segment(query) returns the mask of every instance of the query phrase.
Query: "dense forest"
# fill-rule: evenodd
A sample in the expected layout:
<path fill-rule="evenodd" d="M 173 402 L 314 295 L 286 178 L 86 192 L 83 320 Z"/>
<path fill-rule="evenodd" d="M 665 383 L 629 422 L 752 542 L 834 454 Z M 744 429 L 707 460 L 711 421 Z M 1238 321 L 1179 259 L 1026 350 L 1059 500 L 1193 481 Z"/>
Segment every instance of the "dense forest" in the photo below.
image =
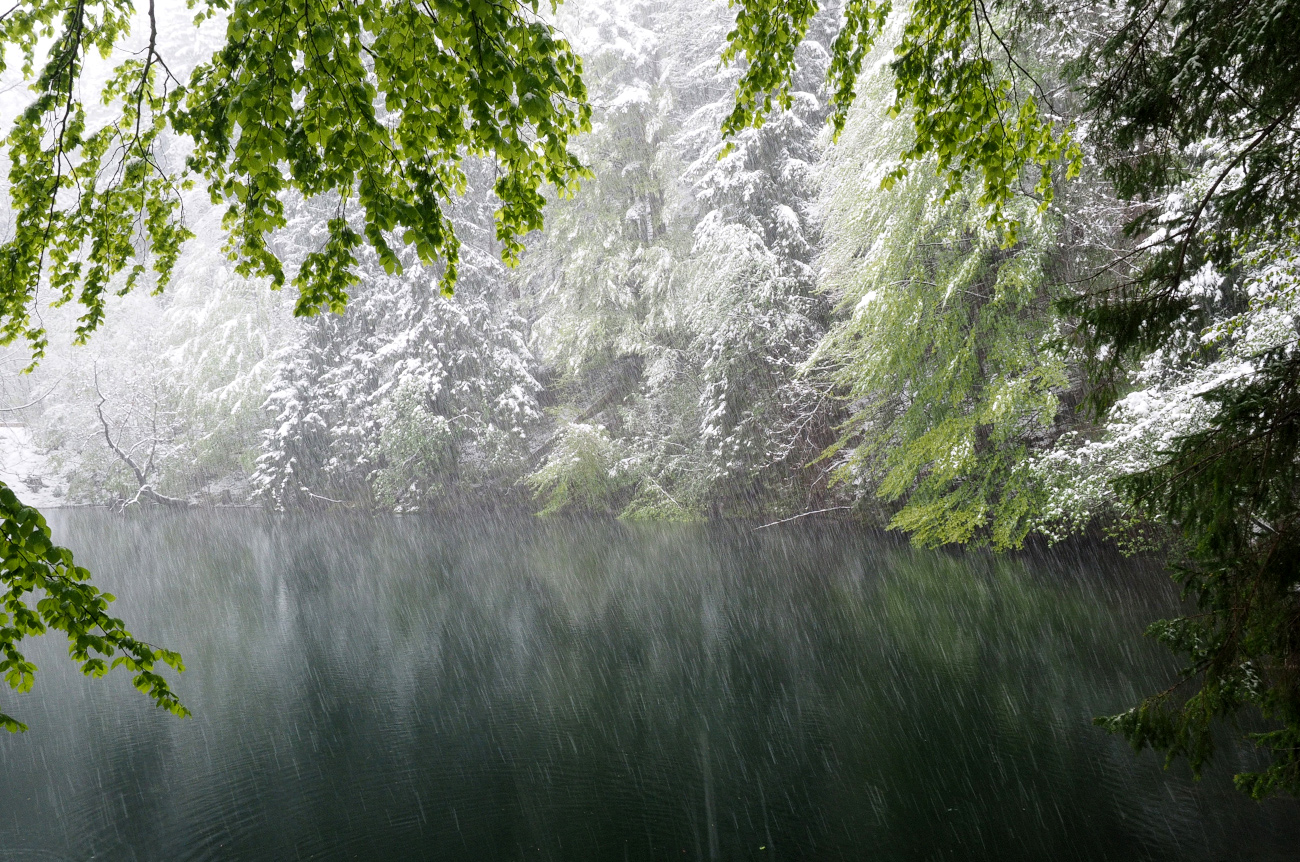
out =
<path fill-rule="evenodd" d="M 1282 729 L 1260 740 L 1275 756 L 1270 770 L 1238 781 L 1256 796 L 1300 787 L 1300 607 L 1296 600 L 1298 304 L 1300 5 L 1222 2 L 950 5 L 796 4 L 570 0 L 545 19 L 581 59 L 581 91 L 566 77 L 573 103 L 568 167 L 545 175 L 537 214 L 504 200 L 500 151 L 478 141 L 448 140 L 462 173 L 428 237 L 390 244 L 374 239 L 403 221 L 350 229 L 337 193 L 304 180 L 284 184 L 259 236 L 224 209 L 236 171 L 214 161 L 220 137 L 193 108 L 178 132 L 161 127 L 147 143 L 164 164 L 188 158 L 228 185 L 177 191 L 174 210 L 145 213 L 125 249 L 171 256 L 160 271 L 68 269 L 76 254 L 49 254 L 49 283 L 10 302 L 3 408 L 8 421 L 25 423 L 48 466 L 13 492 L 70 506 L 230 506 L 430 513 L 476 508 L 649 520 L 748 519 L 758 524 L 822 513 L 907 532 L 917 544 L 1015 548 L 1090 531 L 1132 550 L 1165 554 L 1208 616 L 1163 623 L 1153 633 L 1188 658 L 1187 686 L 1106 721 L 1135 741 L 1202 763 L 1212 751 L 1211 719 L 1254 705 Z M 18 149 L 27 96 L 9 85 L 1 97 L 10 131 L 13 243 L 28 242 L 33 156 Z M 196 30 L 178 7 L 158 31 L 180 80 L 230 38 L 220 14 Z M 327 272 L 338 235 L 355 237 L 352 267 Z M 182 210 L 191 241 L 158 226 Z M 329 275 L 288 288 L 283 269 Z"/>
<path fill-rule="evenodd" d="M 801 46 L 790 106 L 724 144 L 721 127 L 734 102 L 737 70 L 718 63 L 733 16 L 722 4 L 681 3 L 564 4 L 557 24 L 583 56 L 594 126 L 574 147 L 593 175 L 573 198 L 549 204 L 545 229 L 529 235 L 520 266 L 507 268 L 493 230 L 493 167 L 486 161 L 468 167 L 469 187 L 453 215 L 462 249 L 454 297 L 439 294 L 439 269 L 415 264 L 392 276 L 375 254 L 363 255 L 345 313 L 294 318 L 295 297 L 239 275 L 221 252 L 220 213 L 197 194 L 185 202 L 198 240 L 185 247 L 166 292 L 111 298 L 100 331 L 84 346 L 73 345 L 74 306 L 43 313 L 51 332 L 48 354 L 31 375 L 7 376 L 9 407 L 17 407 L 64 480 L 67 502 L 119 506 L 149 502 L 370 507 L 403 513 L 474 504 L 642 518 L 781 517 L 837 506 L 912 532 L 925 544 L 979 541 L 1014 548 L 1035 530 L 1057 538 L 1099 516 L 1118 524 L 1129 513 L 1108 480 L 1153 465 L 1170 440 L 1203 424 L 1206 409 L 1189 395 L 1240 366 L 1243 358 L 1288 340 L 1289 293 L 1188 326 L 1181 352 L 1166 348 L 1125 369 L 1124 397 L 1098 418 L 1077 409 L 1089 393 L 1083 353 L 1070 337 L 1079 324 L 1054 303 L 1110 255 L 1148 239 L 1124 237 L 1126 209 L 1092 164 L 1044 210 L 1027 194 L 1007 207 L 1021 225 L 1013 245 L 987 219 L 977 185 L 947 196 L 931 155 L 887 191 L 880 186 L 912 131 L 908 117 L 886 118 L 893 94 L 883 39 L 838 143 L 830 143 L 826 78 L 835 19 L 825 14 Z M 273 250 L 291 260 L 316 243 L 329 207 L 294 200 Z M 1043 45 L 1044 87 L 1063 73 L 1050 62 L 1070 46 Z M 1265 264 L 1243 289 L 1261 294 L 1282 261 Z"/>

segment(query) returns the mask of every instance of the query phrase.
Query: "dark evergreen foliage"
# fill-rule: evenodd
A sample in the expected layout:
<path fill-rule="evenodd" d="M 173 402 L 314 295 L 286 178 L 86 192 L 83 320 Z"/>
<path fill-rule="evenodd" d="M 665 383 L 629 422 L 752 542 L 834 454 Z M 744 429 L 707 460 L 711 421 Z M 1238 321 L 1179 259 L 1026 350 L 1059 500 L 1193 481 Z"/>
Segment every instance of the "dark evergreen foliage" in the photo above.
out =
<path fill-rule="evenodd" d="M 1126 735 L 1138 748 L 1146 746 L 1188 758 L 1197 771 L 1213 751 L 1212 721 L 1253 705 L 1281 728 L 1252 736 L 1274 759 L 1263 773 L 1237 775 L 1237 784 L 1256 798 L 1280 791 L 1300 794 L 1300 475 L 1300 354 L 1294 348 L 1261 355 L 1257 375 L 1216 388 L 1202 396 L 1216 406 L 1214 418 L 1206 429 L 1179 439 L 1163 465 L 1121 480 L 1123 486 L 1149 513 L 1179 527 L 1184 557 L 1175 568 L 1176 577 L 1202 610 L 1200 614 L 1156 623 L 1148 633 L 1188 659 L 1177 684 L 1124 713 L 1097 722 Z"/>
<path fill-rule="evenodd" d="M 1084 320 L 1080 332 L 1092 358 L 1098 406 L 1115 395 L 1116 368 L 1126 357 L 1177 343 L 1185 330 L 1208 319 L 1214 304 L 1246 306 L 1250 299 L 1240 293 L 1242 255 L 1266 244 L 1290 243 L 1300 210 L 1300 2 L 1130 2 L 1072 69 L 1084 93 L 1105 168 L 1121 198 L 1137 202 L 1138 213 L 1125 228 L 1135 241 L 1127 274 L 1102 280 L 1067 305 Z M 1253 796 L 1300 791 L 1300 610 L 1297 600 L 1299 499 L 1300 365 L 1294 331 L 1290 345 L 1257 356 L 1251 373 L 1202 395 L 1215 409 L 1207 428 L 1178 440 L 1163 465 L 1120 481 L 1122 490 L 1153 516 L 1175 527 L 1188 553 L 1175 574 L 1201 609 L 1198 615 L 1157 624 L 1150 633 L 1190 660 L 1181 680 L 1194 690 L 1180 700 L 1182 686 L 1149 699 L 1133 710 L 1102 722 L 1134 742 L 1188 758 L 1197 769 L 1212 751 L 1211 720 L 1235 717 L 1244 706 L 1256 706 L 1282 729 L 1255 737 L 1274 757 L 1266 772 L 1236 779 Z M 1217 288 L 1217 298 L 1192 288 L 1197 277 Z"/>
<path fill-rule="evenodd" d="M 1300 207 L 1300 3 L 1191 0 L 1181 3 L 1134 1 L 1109 15 L 1118 15 L 1069 69 L 1083 91 L 1099 154 L 1120 198 L 1137 203 L 1137 213 L 1125 227 L 1135 243 L 1126 277 L 1103 280 L 1068 305 L 1082 315 L 1093 354 L 1106 344 L 1105 362 L 1113 366 L 1128 355 L 1160 347 L 1188 316 L 1203 319 L 1206 308 L 1184 289 L 1188 279 L 1208 266 L 1224 278 L 1228 289 L 1242 251 L 1255 243 L 1293 236 Z"/>

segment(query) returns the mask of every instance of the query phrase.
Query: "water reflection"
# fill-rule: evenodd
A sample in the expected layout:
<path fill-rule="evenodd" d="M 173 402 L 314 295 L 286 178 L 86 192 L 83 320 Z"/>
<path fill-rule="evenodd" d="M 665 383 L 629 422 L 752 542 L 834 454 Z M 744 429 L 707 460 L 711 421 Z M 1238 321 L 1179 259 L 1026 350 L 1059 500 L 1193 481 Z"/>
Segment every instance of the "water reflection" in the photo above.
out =
<path fill-rule="evenodd" d="M 894 543 L 822 526 L 755 533 L 737 528 L 276 519 L 246 512 L 118 518 L 92 512 L 64 514 L 54 528 L 119 596 L 139 634 L 183 649 L 192 666 L 179 687 L 198 718 L 182 723 L 154 711 L 120 679 L 89 683 L 70 671 L 54 642 L 39 651 L 43 674 L 31 696 L 4 695 L 6 709 L 34 726 L 26 736 L 0 738 L 0 858 L 88 859 L 728 859 L 1294 859 L 1297 808 L 1287 801 L 1258 806 L 1236 796 L 1224 776 L 1247 752 L 1197 785 L 1089 727 L 1090 716 L 1125 705 L 1168 673 L 1166 656 L 1136 636 L 1145 621 L 1169 609 L 1174 600 L 1162 575 L 1098 554 L 1012 559 L 916 552 Z"/>

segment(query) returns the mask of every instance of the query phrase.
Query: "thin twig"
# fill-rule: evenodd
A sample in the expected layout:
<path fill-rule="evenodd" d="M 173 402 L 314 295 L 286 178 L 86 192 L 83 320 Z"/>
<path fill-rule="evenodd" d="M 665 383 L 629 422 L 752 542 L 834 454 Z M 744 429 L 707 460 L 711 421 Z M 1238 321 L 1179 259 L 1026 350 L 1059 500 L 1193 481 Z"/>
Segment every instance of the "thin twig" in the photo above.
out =
<path fill-rule="evenodd" d="M 34 406 L 42 401 L 55 390 L 64 378 L 61 377 L 43 394 L 26 404 L 15 407 L 0 408 L 0 412 L 19 412 Z"/>

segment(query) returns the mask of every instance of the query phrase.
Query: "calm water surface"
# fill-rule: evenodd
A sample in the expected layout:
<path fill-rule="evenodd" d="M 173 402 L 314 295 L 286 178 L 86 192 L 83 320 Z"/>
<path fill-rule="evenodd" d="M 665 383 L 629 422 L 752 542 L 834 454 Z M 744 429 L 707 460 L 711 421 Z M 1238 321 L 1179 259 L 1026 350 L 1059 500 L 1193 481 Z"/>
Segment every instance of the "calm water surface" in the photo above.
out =
<path fill-rule="evenodd" d="M 1010 558 L 921 552 L 841 527 L 790 525 L 757 533 L 740 527 L 271 518 L 255 513 L 111 514 L 73 511 L 52 519 L 56 533 L 120 600 L 116 608 L 140 637 L 183 650 L 190 667 L 177 686 L 196 717 L 182 722 L 152 709 L 119 671 L 102 681 L 81 679 L 49 637 L 29 651 L 42 669 L 32 694 L 0 693 L 0 708 L 33 725 L 25 736 L 0 735 L 0 860 L 740 860 L 1260 860 L 1300 858 L 1300 807 L 1291 802 L 1250 803 L 1230 789 L 1230 772 L 1251 765 L 1251 753 L 1229 745 L 1219 766 L 1199 783 L 1089 726 L 1092 715 L 1120 709 L 1167 679 L 1171 659 L 1139 635 L 1145 623 L 1176 608 L 1176 598 L 1160 571 L 1092 550 Z"/>

